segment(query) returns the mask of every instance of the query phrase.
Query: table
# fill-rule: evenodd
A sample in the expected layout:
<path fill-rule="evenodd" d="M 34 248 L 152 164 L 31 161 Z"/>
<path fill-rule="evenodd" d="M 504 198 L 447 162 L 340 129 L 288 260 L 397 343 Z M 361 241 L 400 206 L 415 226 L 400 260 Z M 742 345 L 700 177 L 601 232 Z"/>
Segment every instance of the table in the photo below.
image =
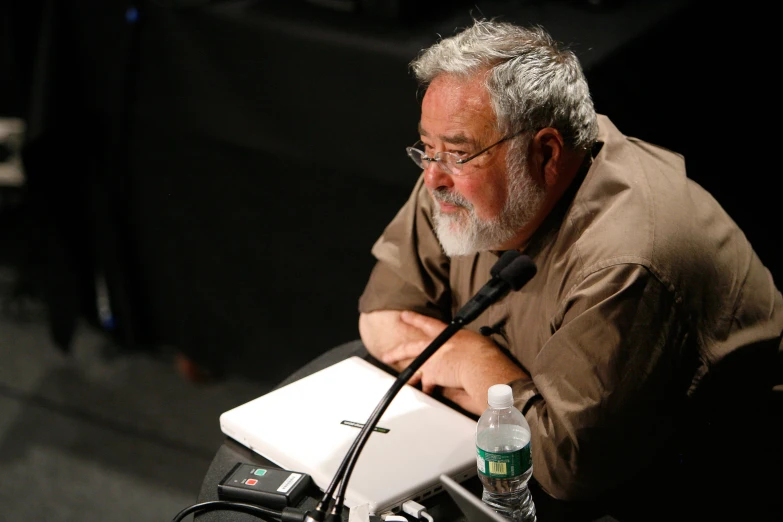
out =
<path fill-rule="evenodd" d="M 277 467 L 268 460 L 227 437 L 217 452 L 205 476 L 198 498 L 198 502 L 218 500 L 217 485 L 229 472 L 237 462 Z M 537 510 L 539 522 L 618 522 L 613 518 L 596 512 L 595 508 L 558 501 L 550 497 L 531 480 L 531 490 Z M 343 344 L 328 351 L 305 365 L 276 386 L 278 388 L 353 355 L 372 360 L 360 340 L 356 340 Z M 465 518 L 445 491 L 440 493 L 421 501 L 435 521 L 464 522 Z M 223 510 L 217 510 L 194 515 L 194 519 L 200 522 L 252 522 L 260 520 L 252 515 L 239 512 Z M 314 484 L 297 507 L 306 510 L 315 508 L 323 493 Z M 481 494 L 481 484 L 476 476 L 461 484 L 467 489 L 477 495 Z M 343 520 L 347 521 L 349 517 L 349 509 L 344 509 Z"/>

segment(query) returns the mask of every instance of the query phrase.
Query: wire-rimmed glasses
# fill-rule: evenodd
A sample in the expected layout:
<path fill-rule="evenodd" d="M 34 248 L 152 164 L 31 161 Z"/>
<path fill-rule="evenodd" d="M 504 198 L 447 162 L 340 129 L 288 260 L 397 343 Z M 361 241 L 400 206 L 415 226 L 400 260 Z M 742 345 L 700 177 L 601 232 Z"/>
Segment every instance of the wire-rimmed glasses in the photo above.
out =
<path fill-rule="evenodd" d="M 412 146 L 406 147 L 406 151 L 408 155 L 418 167 L 424 170 L 429 166 L 430 162 L 435 161 L 447 174 L 458 176 L 462 173 L 463 165 L 488 151 L 494 147 L 520 134 L 525 131 L 518 131 L 518 132 L 505 136 L 498 141 L 471 155 L 466 158 L 462 158 L 458 155 L 454 153 L 445 151 L 437 152 L 431 157 L 427 156 L 425 152 L 416 147 L 422 143 L 420 139 Z"/>

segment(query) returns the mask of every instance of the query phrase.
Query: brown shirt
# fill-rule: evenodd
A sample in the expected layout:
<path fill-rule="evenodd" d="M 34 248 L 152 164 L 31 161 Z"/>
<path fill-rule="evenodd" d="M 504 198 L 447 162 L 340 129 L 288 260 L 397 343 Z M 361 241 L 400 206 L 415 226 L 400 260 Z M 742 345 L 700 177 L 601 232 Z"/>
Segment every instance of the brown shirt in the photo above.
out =
<path fill-rule="evenodd" d="M 535 235 L 525 251 L 537 265 L 538 272 L 528 284 L 491 307 L 466 328 L 476 331 L 483 325 L 495 328 L 494 340 L 511 353 L 533 378 L 512 383 L 517 407 L 521 409 L 533 398 L 526 416 L 532 430 L 534 477 L 553 497 L 565 499 L 591 498 L 620 484 L 657 457 L 678 430 L 678 422 L 709 373 L 727 354 L 780 337 L 783 327 L 783 297 L 740 229 L 708 193 L 686 176 L 683 158 L 676 153 L 621 134 L 605 116 L 599 116 L 600 134 L 591 166 Z M 484 252 L 471 256 L 448 258 L 443 254 L 432 228 L 430 197 L 420 177 L 411 196 L 371 250 L 378 261 L 359 303 L 360 312 L 410 309 L 447 320 L 488 281 L 497 253 Z M 759 359 L 761 370 L 768 363 Z"/>

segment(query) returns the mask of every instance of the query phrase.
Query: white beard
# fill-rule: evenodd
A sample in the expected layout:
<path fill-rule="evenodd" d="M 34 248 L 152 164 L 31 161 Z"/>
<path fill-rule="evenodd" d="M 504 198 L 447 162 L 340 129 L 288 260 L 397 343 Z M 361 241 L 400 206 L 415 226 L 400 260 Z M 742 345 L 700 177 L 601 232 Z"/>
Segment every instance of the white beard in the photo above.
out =
<path fill-rule="evenodd" d="M 509 150 L 509 155 L 517 158 L 516 161 L 508 161 L 507 172 L 508 195 L 503 209 L 495 219 L 485 220 L 478 217 L 472 204 L 459 194 L 442 190 L 433 191 L 432 196 L 435 200 L 462 207 L 462 211 L 447 214 L 441 213 L 439 205 L 434 204 L 434 215 L 435 231 L 444 252 L 449 257 L 471 255 L 484 250 L 495 250 L 515 236 L 533 218 L 540 208 L 546 195 L 545 189 L 537 184 L 527 172 L 525 166 L 525 158 Z"/>

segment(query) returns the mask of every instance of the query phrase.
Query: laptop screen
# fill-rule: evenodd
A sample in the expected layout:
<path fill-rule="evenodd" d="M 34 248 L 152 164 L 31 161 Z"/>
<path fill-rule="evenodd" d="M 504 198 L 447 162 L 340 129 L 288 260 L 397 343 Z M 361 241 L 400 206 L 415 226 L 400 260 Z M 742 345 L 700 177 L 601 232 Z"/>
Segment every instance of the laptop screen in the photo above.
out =
<path fill-rule="evenodd" d="M 450 477 L 446 475 L 441 475 L 440 480 L 446 490 L 465 516 L 466 522 L 507 522 L 509 521 L 497 513 L 485 504 L 476 496 Z"/>

